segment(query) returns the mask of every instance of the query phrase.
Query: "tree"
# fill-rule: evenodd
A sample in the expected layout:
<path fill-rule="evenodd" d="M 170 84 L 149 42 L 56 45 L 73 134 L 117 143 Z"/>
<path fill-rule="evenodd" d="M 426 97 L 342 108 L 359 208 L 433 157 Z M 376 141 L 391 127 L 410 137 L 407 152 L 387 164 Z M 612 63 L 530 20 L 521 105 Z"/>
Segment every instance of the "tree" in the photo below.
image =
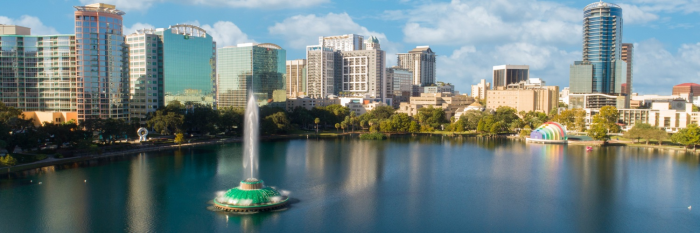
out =
<path fill-rule="evenodd" d="M 345 129 L 347 128 L 347 122 L 344 121 L 340 123 L 341 128 L 343 129 L 343 133 L 345 133 Z"/>
<path fill-rule="evenodd" d="M 319 118 L 315 118 L 314 122 L 316 126 L 316 132 L 318 135 L 318 124 L 321 122 Z"/>
<path fill-rule="evenodd" d="M 657 141 L 658 145 L 661 146 L 664 140 L 668 139 L 669 137 L 668 133 L 665 130 L 656 128 L 650 133 L 651 138 Z"/>
<path fill-rule="evenodd" d="M 278 112 L 271 115 L 265 117 L 262 122 L 262 130 L 264 134 L 280 134 L 287 133 L 290 128 L 291 128 L 291 124 L 285 112 Z"/>
<path fill-rule="evenodd" d="M 600 124 L 607 130 L 612 133 L 616 133 L 620 132 L 620 128 L 617 124 L 619 117 L 619 113 L 616 107 L 612 106 L 605 106 L 600 109 L 598 114 L 593 117 L 593 124 Z"/>
<path fill-rule="evenodd" d="M 626 138 L 633 139 L 637 139 L 637 143 L 643 137 L 644 137 L 645 132 L 646 134 L 649 128 L 650 130 L 652 127 L 651 125 L 644 123 L 638 123 L 622 135 Z M 647 145 L 649 143 L 648 139 L 647 141 Z"/>
<path fill-rule="evenodd" d="M 484 132 L 485 128 L 485 121 L 482 119 L 480 119 L 478 123 L 478 125 L 476 129 L 477 133 Z"/>
<path fill-rule="evenodd" d="M 608 130 L 603 123 L 597 123 L 592 125 L 590 129 L 588 131 L 588 136 L 589 136 L 595 140 L 602 141 L 605 143 L 609 140 Z"/>
<path fill-rule="evenodd" d="M 492 134 L 497 134 L 501 132 L 502 132 L 502 130 L 504 123 L 499 121 L 491 125 L 490 131 L 488 131 Z"/>
<path fill-rule="evenodd" d="M 420 128 L 417 122 L 413 121 L 411 121 L 409 128 L 409 132 L 412 133 L 416 133 L 420 131 Z"/>
<path fill-rule="evenodd" d="M 431 106 L 420 108 L 418 111 L 417 118 L 423 129 L 423 126 L 427 126 L 426 129 L 430 128 L 434 129 L 440 127 L 440 125 L 447 122 L 443 108 L 434 108 Z"/>
<path fill-rule="evenodd" d="M 680 144 L 685 146 L 686 150 L 689 146 L 693 145 L 695 150 L 695 145 L 700 144 L 700 128 L 695 124 L 690 124 L 684 129 L 679 130 L 678 132 L 671 137 L 672 142 Z"/>
<path fill-rule="evenodd" d="M 220 115 L 218 125 L 221 130 L 226 133 L 232 132 L 239 135 L 242 131 L 243 127 L 240 127 L 243 125 L 244 113 L 244 108 L 223 107 L 218 109 Z"/>
<path fill-rule="evenodd" d="M 393 107 L 389 106 L 378 106 L 368 113 L 372 116 L 372 119 L 377 119 L 381 120 L 390 118 L 393 114 L 394 114 L 395 110 Z"/>
<path fill-rule="evenodd" d="M 360 128 L 361 126 L 362 130 L 365 130 L 366 126 L 367 128 L 368 122 L 369 121 L 363 120 L 360 121 Z"/>
<path fill-rule="evenodd" d="M 694 105 L 692 105 L 692 112 L 700 112 L 700 108 L 698 106 Z"/>
<path fill-rule="evenodd" d="M 173 112 L 169 112 L 165 110 L 157 110 L 155 114 L 147 122 L 148 126 L 154 128 L 158 132 L 165 135 L 177 133 L 182 132 L 182 128 L 184 121 L 184 117 L 181 113 Z"/>
<path fill-rule="evenodd" d="M 526 125 L 520 132 L 519 135 L 519 137 L 524 138 L 529 137 L 532 131 L 530 127 Z"/>
<path fill-rule="evenodd" d="M 174 142 L 178 144 L 178 145 L 182 145 L 180 144 L 184 143 L 184 134 L 182 133 L 176 133 L 175 136 Z"/>
<path fill-rule="evenodd" d="M 336 122 L 335 127 L 337 131 L 338 133 L 339 131 L 340 125 L 341 124 L 337 123 Z"/>
<path fill-rule="evenodd" d="M 183 127 L 185 131 L 191 133 L 198 132 L 204 135 L 217 133 L 217 125 L 220 121 L 220 113 L 208 106 L 203 105 L 199 104 L 194 104 L 188 110 L 184 116 L 183 123 Z"/>
<path fill-rule="evenodd" d="M 0 164 L 10 167 L 14 166 L 17 164 L 17 160 L 13 157 L 10 155 L 8 154 L 4 156 L 0 156 Z"/>

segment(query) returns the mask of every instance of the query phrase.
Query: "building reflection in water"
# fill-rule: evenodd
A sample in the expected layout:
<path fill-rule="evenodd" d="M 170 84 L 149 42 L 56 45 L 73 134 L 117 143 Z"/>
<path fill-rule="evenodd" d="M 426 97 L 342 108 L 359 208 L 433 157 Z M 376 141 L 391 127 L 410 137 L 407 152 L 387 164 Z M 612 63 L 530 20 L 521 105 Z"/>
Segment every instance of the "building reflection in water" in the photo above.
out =
<path fill-rule="evenodd" d="M 40 189 L 41 198 L 36 198 L 40 202 L 36 206 L 38 215 L 37 219 L 41 221 L 40 225 L 43 232 L 69 232 L 78 229 L 83 232 L 87 232 L 90 226 L 85 224 L 85 222 L 90 222 L 91 217 L 88 213 L 88 203 L 84 200 L 88 199 L 87 192 L 88 192 L 87 183 L 84 182 L 86 176 L 84 170 L 79 170 L 66 174 L 58 175 L 51 167 L 50 171 L 41 171 L 45 173 L 35 181 L 43 183 L 34 188 Z"/>
<path fill-rule="evenodd" d="M 155 201 L 153 198 L 154 194 L 152 188 L 153 188 L 151 171 L 148 166 L 149 160 L 145 154 L 141 153 L 131 162 L 129 172 L 127 198 L 127 222 L 128 226 L 127 231 L 134 232 L 154 232 L 154 217 L 159 216 L 154 209 Z M 179 169 L 182 165 L 182 152 L 175 152 L 175 166 Z"/>

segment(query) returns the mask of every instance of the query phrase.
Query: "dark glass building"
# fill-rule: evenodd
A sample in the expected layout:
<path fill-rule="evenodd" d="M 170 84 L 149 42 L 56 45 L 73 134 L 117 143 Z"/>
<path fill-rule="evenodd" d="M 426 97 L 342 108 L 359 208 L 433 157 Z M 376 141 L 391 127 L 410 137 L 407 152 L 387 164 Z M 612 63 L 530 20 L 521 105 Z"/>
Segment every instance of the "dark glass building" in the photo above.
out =
<path fill-rule="evenodd" d="M 217 99 L 219 107 L 245 107 L 250 91 L 254 94 L 259 105 L 279 105 L 284 108 L 286 97 L 286 51 L 277 45 L 268 43 L 260 44 L 247 43 L 218 49 L 217 68 L 218 73 L 217 82 Z"/>
<path fill-rule="evenodd" d="M 622 84 L 626 82 L 626 71 L 623 77 L 616 77 L 616 69 L 617 63 L 625 63 L 621 59 L 623 27 L 622 8 L 614 4 L 602 2 L 591 3 L 584 8 L 583 33 L 583 61 L 590 63 L 593 67 L 592 85 L 591 89 L 593 93 L 622 93 Z M 622 66 L 626 69 L 626 63 Z"/>

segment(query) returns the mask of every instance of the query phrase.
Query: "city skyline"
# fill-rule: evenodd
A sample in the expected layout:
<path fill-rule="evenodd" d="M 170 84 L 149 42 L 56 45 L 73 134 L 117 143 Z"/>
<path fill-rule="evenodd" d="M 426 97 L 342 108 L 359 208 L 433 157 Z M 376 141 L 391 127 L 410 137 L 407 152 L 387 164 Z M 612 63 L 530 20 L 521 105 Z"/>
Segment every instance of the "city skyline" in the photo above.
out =
<path fill-rule="evenodd" d="M 396 64 L 396 53 L 404 53 L 417 46 L 430 45 L 437 55 L 437 81 L 454 83 L 457 90 L 465 93 L 482 78 L 489 78 L 493 64 L 526 64 L 531 66 L 532 77 L 547 80 L 551 85 L 568 86 L 569 64 L 581 58 L 581 9 L 594 1 L 556 2 L 505 1 L 490 3 L 465 1 L 418 3 L 407 1 L 390 1 L 373 3 L 371 8 L 359 8 L 348 3 L 318 0 L 296 2 L 276 1 L 273 8 L 262 8 L 264 4 L 245 5 L 235 1 L 217 6 L 215 1 L 200 1 L 196 4 L 150 1 L 106 0 L 102 2 L 117 4 L 117 8 L 128 13 L 124 17 L 124 35 L 143 28 L 161 28 L 180 23 L 191 23 L 199 26 L 211 33 L 219 47 L 248 42 L 267 42 L 279 44 L 288 51 L 288 60 L 304 58 L 306 46 L 316 44 L 318 37 L 354 33 L 367 37 L 377 36 L 387 54 L 387 67 Z M 623 41 L 635 44 L 634 93 L 663 94 L 674 84 L 692 81 L 700 71 L 700 43 L 695 38 L 700 34 L 695 30 L 699 8 L 691 3 L 681 1 L 662 5 L 631 0 L 615 2 L 622 7 L 625 20 Z M 55 14 L 53 10 L 91 3 L 83 0 L 65 1 L 47 1 L 43 4 L 28 6 L 12 2 L 6 3 L 13 11 L 0 14 L 0 23 L 32 27 L 32 34 L 72 34 L 71 17 L 63 12 Z M 529 9 L 539 15 L 521 15 L 514 9 Z M 483 23 L 473 22 L 474 17 L 482 18 Z M 655 85 L 660 80 L 669 87 Z M 461 21 L 462 26 L 448 21 Z M 239 14 L 223 14 L 232 10 Z"/>

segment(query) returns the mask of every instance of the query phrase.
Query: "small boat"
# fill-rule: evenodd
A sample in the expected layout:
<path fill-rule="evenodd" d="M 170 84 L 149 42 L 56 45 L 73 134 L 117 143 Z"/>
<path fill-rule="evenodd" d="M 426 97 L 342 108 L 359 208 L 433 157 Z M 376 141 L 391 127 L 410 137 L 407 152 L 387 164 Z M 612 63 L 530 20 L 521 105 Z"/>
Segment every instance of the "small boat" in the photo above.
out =
<path fill-rule="evenodd" d="M 588 152 L 592 151 L 593 148 L 591 146 L 587 146 L 586 149 L 587 153 Z"/>

